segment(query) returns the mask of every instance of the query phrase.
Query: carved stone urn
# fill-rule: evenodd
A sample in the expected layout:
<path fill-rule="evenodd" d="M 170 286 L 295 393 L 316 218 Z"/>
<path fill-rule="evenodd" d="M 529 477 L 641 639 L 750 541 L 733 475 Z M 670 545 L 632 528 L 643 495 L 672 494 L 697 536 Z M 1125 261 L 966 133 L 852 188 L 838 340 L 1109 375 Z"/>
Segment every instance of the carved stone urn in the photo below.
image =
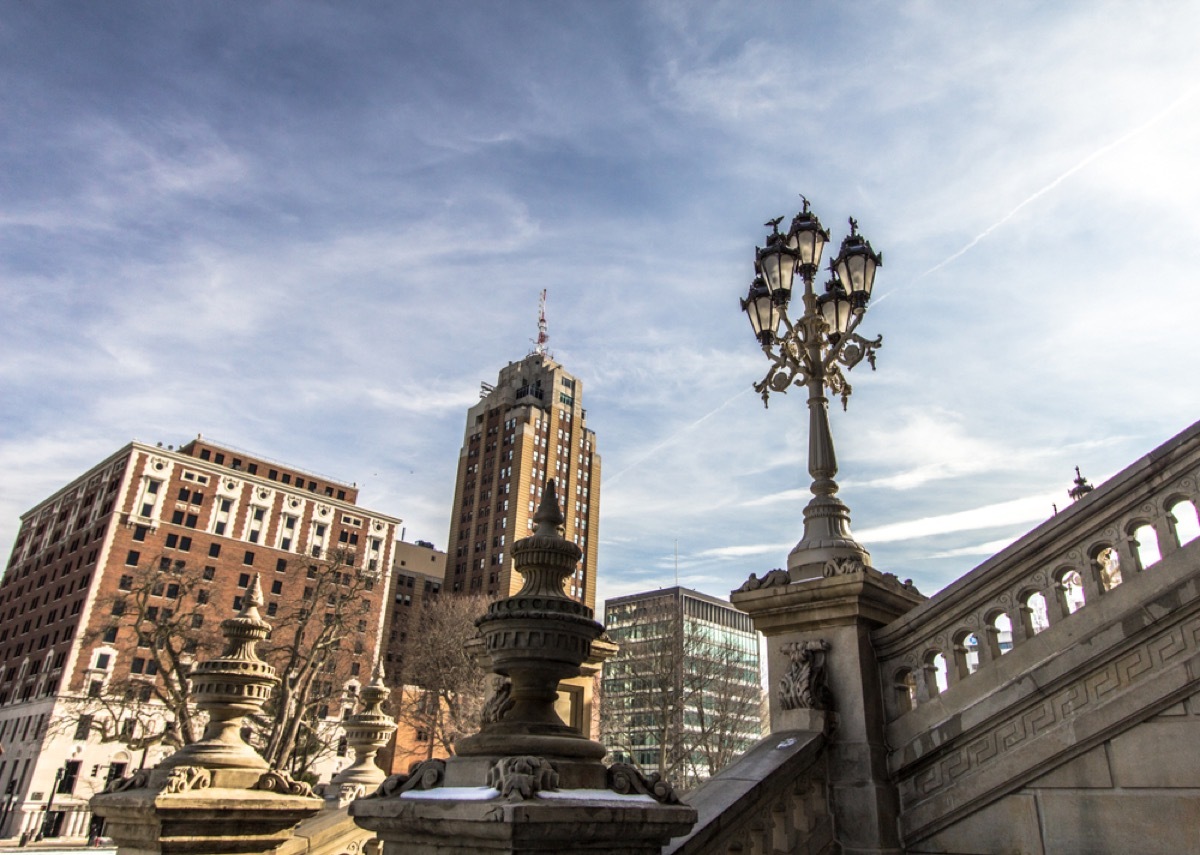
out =
<path fill-rule="evenodd" d="M 513 596 L 493 602 L 477 623 L 494 671 L 509 681 L 498 689 L 478 734 L 459 740 L 455 747 L 458 757 L 495 758 L 517 754 L 559 759 L 558 772 L 565 786 L 604 787 L 604 768 L 598 763 L 607 750 L 562 721 L 555 710 L 559 681 L 579 675 L 580 666 L 589 656 L 591 643 L 604 632 L 589 607 L 566 596 L 563 585 L 578 563 L 582 551 L 558 532 L 565 521 L 558 505 L 554 480 L 548 482 L 535 518 L 534 534 L 513 544 L 514 568 L 524 576 L 524 587 Z M 455 780 L 451 766 L 450 783 Z"/>
<path fill-rule="evenodd" d="M 524 576 L 524 587 L 514 596 L 494 602 L 476 623 L 499 684 L 483 712 L 480 732 L 456 742 L 456 757 L 424 761 L 406 774 L 392 775 L 370 796 L 353 801 L 349 811 L 359 825 L 379 835 L 385 855 L 529 855 L 584 850 L 595 855 L 657 855 L 670 838 L 686 833 L 696 821 L 696 811 L 680 802 L 668 783 L 623 765 L 604 767 L 605 748 L 563 722 L 555 712 L 559 682 L 577 676 L 602 628 L 588 607 L 565 596 L 563 584 L 580 559 L 580 548 L 561 537 L 562 514 L 558 506 L 554 481 L 548 481 L 535 520 L 534 534 L 513 544 L 514 565 Z"/>
<path fill-rule="evenodd" d="M 196 664 L 191 674 L 192 690 L 198 706 L 210 716 L 202 739 L 179 750 L 155 767 L 112 782 L 106 790 L 90 800 L 92 811 L 106 820 L 106 833 L 117 842 L 119 855 L 149 855 L 153 853 L 224 853 L 242 855 L 271 851 L 291 837 L 296 823 L 317 813 L 323 805 L 307 785 L 293 781 L 286 773 L 274 770 L 240 736 L 243 716 L 261 710 L 278 681 L 273 668 L 259 658 L 254 646 L 269 635 L 270 625 L 257 613 L 263 599 L 257 574 L 236 616 L 221 622 L 227 646 L 220 657 Z"/>

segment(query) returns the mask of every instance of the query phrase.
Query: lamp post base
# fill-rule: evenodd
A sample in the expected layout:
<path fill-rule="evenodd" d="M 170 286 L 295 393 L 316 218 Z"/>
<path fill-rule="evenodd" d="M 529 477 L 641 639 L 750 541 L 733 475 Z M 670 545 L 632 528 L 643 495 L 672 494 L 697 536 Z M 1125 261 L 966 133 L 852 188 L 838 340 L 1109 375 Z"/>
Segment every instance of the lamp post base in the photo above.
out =
<path fill-rule="evenodd" d="M 789 553 L 787 565 L 790 579 L 794 582 L 837 575 L 855 569 L 859 566 L 870 566 L 870 553 L 851 535 L 849 508 L 834 495 L 816 495 L 807 505 L 804 512 L 805 523 L 804 536 Z"/>

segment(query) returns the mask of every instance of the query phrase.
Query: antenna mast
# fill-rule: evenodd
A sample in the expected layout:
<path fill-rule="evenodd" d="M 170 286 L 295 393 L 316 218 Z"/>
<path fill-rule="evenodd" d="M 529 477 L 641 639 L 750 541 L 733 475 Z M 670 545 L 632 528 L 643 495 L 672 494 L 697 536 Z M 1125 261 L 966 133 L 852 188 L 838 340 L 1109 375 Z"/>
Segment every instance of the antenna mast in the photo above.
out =
<path fill-rule="evenodd" d="M 542 355 L 548 355 L 547 344 L 549 338 L 547 328 L 546 313 L 545 309 L 546 305 L 547 289 L 542 289 L 540 296 L 539 305 L 538 334 L 536 340 L 533 340 L 535 345 L 533 352 Z"/>

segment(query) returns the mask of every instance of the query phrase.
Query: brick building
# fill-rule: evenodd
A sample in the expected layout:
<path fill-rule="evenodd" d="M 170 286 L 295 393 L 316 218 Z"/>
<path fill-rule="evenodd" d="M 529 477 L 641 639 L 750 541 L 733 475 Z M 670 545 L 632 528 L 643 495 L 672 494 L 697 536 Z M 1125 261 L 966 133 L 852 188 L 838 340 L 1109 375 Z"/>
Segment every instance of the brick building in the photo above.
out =
<path fill-rule="evenodd" d="M 115 680 L 128 687 L 161 679 L 143 633 L 120 620 L 134 575 L 160 569 L 167 584 L 155 587 L 148 612 L 168 620 L 176 591 L 168 579 L 186 571 L 195 582 L 196 612 L 191 618 L 197 640 L 216 638 L 221 620 L 232 615 L 254 574 L 261 575 L 266 619 L 312 601 L 313 560 L 336 552 L 363 582 L 354 591 L 362 602 L 351 630 L 356 634 L 321 674 L 318 689 L 327 699 L 330 722 L 345 712 L 385 641 L 384 606 L 390 595 L 398 518 L 359 508 L 357 488 L 197 438 L 176 450 L 132 442 L 24 513 L 0 589 L 0 837 L 45 829 L 53 836 L 81 836 L 88 827 L 87 799 L 113 777 L 155 762 L 171 749 L 160 745 L 135 751 L 123 742 L 101 742 L 89 726 L 61 727 L 62 719 L 78 714 L 73 699 L 100 694 Z M 347 760 L 334 756 L 316 769 L 324 780 Z"/>
<path fill-rule="evenodd" d="M 513 595 L 522 585 L 521 577 L 512 570 L 511 543 L 532 533 L 532 520 L 547 477 L 556 479 L 558 495 L 566 517 L 565 535 L 584 551 L 576 575 L 567 582 L 567 594 L 594 609 L 599 527 L 600 457 L 594 432 L 586 427 L 582 383 L 544 353 L 536 352 L 501 369 L 496 385 L 483 384 L 481 401 L 469 409 L 459 462 L 447 551 L 450 555 L 447 582 L 449 590 L 485 594 L 494 599 Z"/>

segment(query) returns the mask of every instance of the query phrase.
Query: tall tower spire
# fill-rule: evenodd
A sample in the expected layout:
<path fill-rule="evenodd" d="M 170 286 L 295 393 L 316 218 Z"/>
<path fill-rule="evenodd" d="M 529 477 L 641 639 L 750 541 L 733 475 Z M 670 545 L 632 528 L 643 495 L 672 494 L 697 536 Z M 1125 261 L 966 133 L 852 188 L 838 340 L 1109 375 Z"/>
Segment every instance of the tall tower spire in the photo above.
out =
<path fill-rule="evenodd" d="M 545 309 L 546 305 L 547 290 L 543 289 L 540 295 L 539 305 L 538 334 L 536 339 L 532 340 L 535 346 L 532 352 L 541 355 L 547 355 L 552 356 L 552 354 L 548 353 L 547 346 L 549 338 L 547 328 L 546 313 Z"/>

